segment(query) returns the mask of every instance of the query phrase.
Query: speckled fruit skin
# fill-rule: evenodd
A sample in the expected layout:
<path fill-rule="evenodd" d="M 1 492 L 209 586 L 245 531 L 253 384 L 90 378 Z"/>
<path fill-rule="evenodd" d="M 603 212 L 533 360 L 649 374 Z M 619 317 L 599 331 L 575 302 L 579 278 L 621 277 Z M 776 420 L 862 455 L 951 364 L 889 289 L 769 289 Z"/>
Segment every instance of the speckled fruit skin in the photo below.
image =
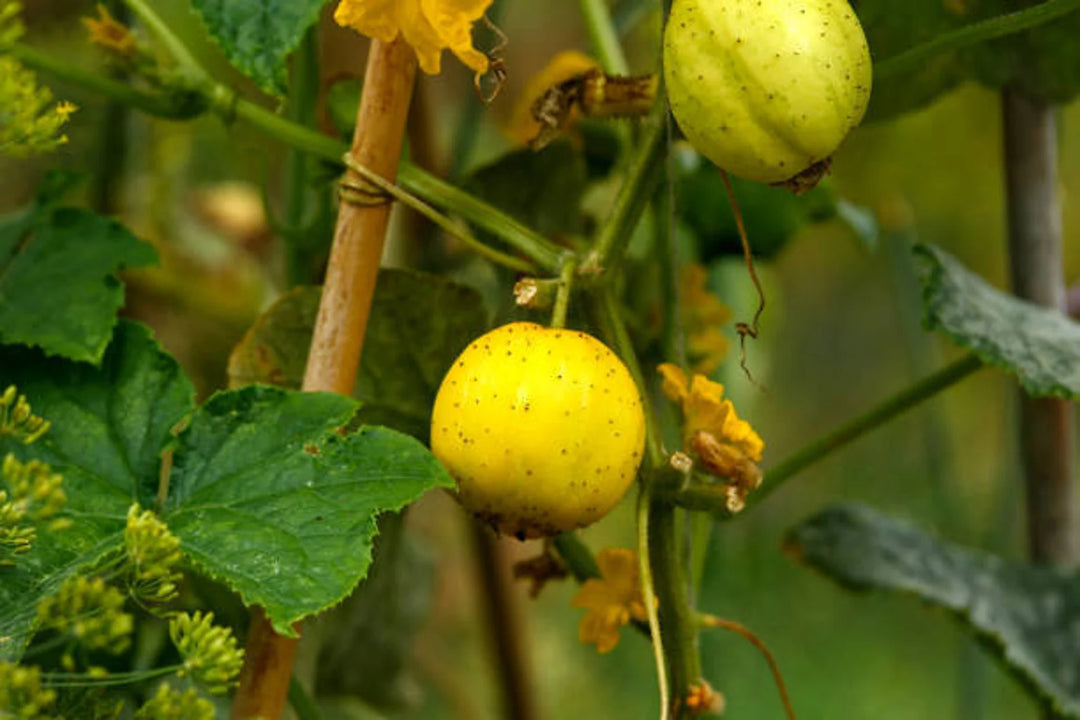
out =
<path fill-rule="evenodd" d="M 611 350 L 587 333 L 520 322 L 499 327 L 473 341 L 456 360 L 441 384 L 432 413 L 431 450 L 456 479 L 461 504 L 500 532 L 520 538 L 549 536 L 593 523 L 614 508 L 633 480 L 642 457 L 645 437 L 644 413 L 636 386 L 625 366 Z"/>
<path fill-rule="evenodd" d="M 847 0 L 674 0 L 665 33 L 664 52 L 665 79 L 673 114 L 692 145 L 721 168 L 744 178 L 765 182 L 783 182 L 832 154 L 852 128 L 859 124 L 866 109 L 871 89 L 871 60 L 863 31 Z"/>

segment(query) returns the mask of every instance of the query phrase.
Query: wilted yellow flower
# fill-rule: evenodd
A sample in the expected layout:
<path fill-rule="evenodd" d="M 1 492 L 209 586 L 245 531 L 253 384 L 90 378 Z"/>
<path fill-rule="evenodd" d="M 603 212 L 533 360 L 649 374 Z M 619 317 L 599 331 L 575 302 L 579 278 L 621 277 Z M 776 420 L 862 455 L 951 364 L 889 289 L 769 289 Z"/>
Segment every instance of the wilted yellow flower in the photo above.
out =
<path fill-rule="evenodd" d="M 364 35 L 391 43 L 400 33 L 416 53 L 421 69 L 430 74 L 440 73 L 441 53 L 444 48 L 452 51 L 464 64 L 478 73 L 487 72 L 489 62 L 488 57 L 473 47 L 471 36 L 472 24 L 484 15 L 493 0 L 342 0 L 335 11 L 335 20 L 339 25 L 352 28 Z"/>
<path fill-rule="evenodd" d="M 136 42 L 128 27 L 115 20 L 104 5 L 99 3 L 97 6 L 98 18 L 85 17 L 81 20 L 89 32 L 91 42 L 119 55 L 125 57 L 131 57 L 136 52 Z"/>
<path fill-rule="evenodd" d="M 703 468 L 710 474 L 729 479 L 727 503 L 729 512 L 737 512 L 744 507 L 746 494 L 761 485 L 762 474 L 757 464 L 761 459 L 765 443 L 748 422 L 739 419 L 730 400 L 723 399 L 723 386 L 699 374 L 695 374 L 689 383 L 684 371 L 673 364 L 661 364 L 658 369 L 663 377 L 663 392 L 672 400 L 680 404 L 684 421 L 683 428 L 684 449 L 696 456 Z"/>
<path fill-rule="evenodd" d="M 547 65 L 528 80 L 515 102 L 505 130 L 514 143 L 524 145 L 536 138 L 542 129 L 541 124 L 534 118 L 533 107 L 549 89 L 600 66 L 595 60 L 577 50 L 568 50 L 556 54 Z M 572 122 L 578 111 L 574 110 L 568 122 Z"/>
<path fill-rule="evenodd" d="M 612 650 L 619 640 L 621 628 L 633 619 L 643 621 L 647 619 L 647 612 L 641 591 L 637 553 L 629 549 L 617 548 L 608 548 L 598 552 L 597 561 L 602 578 L 586 580 L 571 602 L 572 606 L 587 609 L 579 624 L 579 641 L 585 644 L 595 644 L 599 653 L 606 653 Z"/>
<path fill-rule="evenodd" d="M 706 269 L 699 264 L 693 263 L 685 266 L 681 272 L 682 304 L 682 319 L 687 332 L 688 351 L 693 371 L 708 376 L 718 367 L 727 353 L 728 341 L 720 328 L 731 319 L 731 310 L 706 288 Z"/>

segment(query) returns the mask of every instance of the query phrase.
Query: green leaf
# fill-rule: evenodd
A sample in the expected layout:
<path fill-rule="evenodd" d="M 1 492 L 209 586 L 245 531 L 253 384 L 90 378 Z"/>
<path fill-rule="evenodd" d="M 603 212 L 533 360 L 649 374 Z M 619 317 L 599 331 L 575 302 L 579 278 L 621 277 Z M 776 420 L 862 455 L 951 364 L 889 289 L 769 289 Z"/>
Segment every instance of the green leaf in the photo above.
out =
<path fill-rule="evenodd" d="M 512 216 L 528 227 L 547 237 L 580 233 L 582 229 L 581 203 L 586 184 L 586 162 L 567 140 L 552 143 L 539 152 L 523 149 L 506 154 L 491 164 L 477 170 L 466 180 L 465 189 Z"/>
<path fill-rule="evenodd" d="M 48 354 L 94 363 L 100 362 L 116 323 L 116 313 L 123 303 L 123 287 L 114 274 L 120 269 L 150 265 L 157 261 L 156 251 L 115 221 L 81 209 L 54 207 L 71 184 L 71 176 L 53 173 L 43 186 L 34 207 L 0 218 L 0 343 L 38 346 Z"/>
<path fill-rule="evenodd" d="M 427 441 L 432 404 L 443 375 L 467 344 L 486 330 L 487 321 L 481 297 L 472 289 L 421 273 L 383 269 L 379 275 L 354 394 L 362 403 L 360 418 L 364 423 L 385 425 Z M 229 374 L 234 386 L 261 381 L 289 388 L 300 388 L 320 295 L 319 288 L 298 288 L 285 295 L 260 318 L 234 351 L 229 364 Z"/>
<path fill-rule="evenodd" d="M 1080 12 L 1070 11 L 1053 17 L 1030 29 L 934 55 L 912 65 L 906 70 L 875 78 L 867 120 L 882 120 L 926 105 L 939 95 L 968 80 L 976 80 L 995 88 L 1011 86 L 1044 101 L 1063 103 L 1074 97 L 1080 88 L 1080 50 L 1074 40 L 1080 31 Z M 889 0 L 861 0 L 854 4 L 866 33 L 874 60 L 883 67 L 895 56 L 948 33 L 1036 6 L 1048 4 L 1009 0 L 985 0 L 975 3 L 958 0 L 909 0 L 901 14 Z"/>
<path fill-rule="evenodd" d="M 296 393 L 268 387 L 254 386 L 217 394 L 195 413 L 188 428 L 181 433 L 174 457 L 166 520 L 181 542 L 184 553 L 208 575 L 229 584 L 248 605 L 262 606 L 278 633 L 293 635 L 292 623 L 339 603 L 367 573 L 379 513 L 398 510 L 431 488 L 452 486 L 452 480 L 430 453 L 414 439 L 385 428 L 366 427 L 347 435 L 341 430 L 358 408 L 355 400 L 328 393 Z"/>
<path fill-rule="evenodd" d="M 65 513 L 73 525 L 62 532 L 40 529 L 32 550 L 13 568 L 0 570 L 0 659 L 18 656 L 30 630 L 36 604 L 55 590 L 63 580 L 121 547 L 126 511 L 134 500 L 151 507 L 157 488 L 160 452 L 171 439 L 171 430 L 193 407 L 193 388 L 174 360 L 162 351 L 144 326 L 121 322 L 99 368 L 45 356 L 36 349 L 0 346 L 0 385 L 15 384 L 30 402 L 34 413 L 50 421 L 51 430 L 29 447 L 0 436 L 0 458 L 10 452 L 23 460 L 34 458 L 47 462 L 64 477 Z"/>
<path fill-rule="evenodd" d="M 978 635 L 1021 681 L 1068 716 L 1080 718 L 1080 636 L 1074 630 L 1080 626 L 1080 574 L 1006 560 L 941 542 L 918 528 L 859 504 L 844 504 L 826 509 L 791 530 L 785 544 L 794 556 L 849 589 L 887 589 L 912 593 L 925 601 L 952 611 L 966 628 Z"/>
<path fill-rule="evenodd" d="M 983 361 L 1017 375 L 1024 388 L 1033 396 L 1054 395 L 1069 399 L 1080 399 L 1080 325 L 1059 312 L 1026 302 L 994 288 L 939 248 L 921 244 L 915 248 L 923 289 L 924 321 L 927 327 L 940 329 L 961 346 L 969 348 Z"/>
<path fill-rule="evenodd" d="M 277 95 L 284 95 L 287 80 L 286 57 L 297 48 L 304 34 L 317 20 L 321 9 L 327 0 L 192 0 L 192 6 L 202 18 L 211 36 L 217 40 L 228 60 L 266 92 Z"/>

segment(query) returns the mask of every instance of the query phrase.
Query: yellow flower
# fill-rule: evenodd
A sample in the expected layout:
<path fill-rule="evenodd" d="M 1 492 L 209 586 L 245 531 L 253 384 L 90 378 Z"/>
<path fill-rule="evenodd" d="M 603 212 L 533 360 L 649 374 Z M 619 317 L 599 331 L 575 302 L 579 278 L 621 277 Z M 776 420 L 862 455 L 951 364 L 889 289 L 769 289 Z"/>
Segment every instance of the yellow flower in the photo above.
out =
<path fill-rule="evenodd" d="M 97 7 L 99 18 L 83 17 L 82 21 L 89 33 L 91 42 L 100 46 L 121 56 L 129 58 L 135 54 L 136 48 L 135 38 L 131 33 L 129 28 L 115 20 L 104 5 L 99 3 Z"/>
<path fill-rule="evenodd" d="M 489 64 L 488 57 L 472 46 L 471 31 L 473 22 L 483 16 L 493 0 L 341 0 L 335 13 L 335 20 L 339 25 L 352 28 L 364 35 L 391 43 L 400 33 L 416 53 L 421 69 L 430 74 L 439 74 L 442 49 L 448 48 L 467 66 L 478 73 L 486 72 Z"/>
<path fill-rule="evenodd" d="M 706 289 L 706 269 L 698 264 L 689 264 L 682 269 L 680 283 L 683 293 L 683 321 L 687 331 L 688 349 L 694 372 L 709 376 L 720 364 L 728 351 L 728 341 L 719 328 L 731 319 L 730 309 Z"/>
<path fill-rule="evenodd" d="M 611 652 L 619 640 L 621 628 L 632 620 L 643 621 L 647 619 L 647 611 L 642 596 L 639 578 L 639 566 L 636 551 L 620 548 L 606 548 L 596 556 L 602 578 L 586 580 L 571 602 L 572 606 L 587 609 L 579 624 L 579 641 L 585 644 L 595 644 L 599 653 Z"/>
<path fill-rule="evenodd" d="M 541 123 L 534 117 L 533 109 L 537 102 L 552 88 L 599 66 L 597 62 L 579 51 L 569 50 L 556 54 L 545 67 L 530 78 L 516 100 L 506 127 L 506 132 L 515 144 L 524 145 L 537 138 L 542 129 Z M 572 123 L 578 114 L 576 110 L 572 110 L 566 124 Z"/>
<path fill-rule="evenodd" d="M 723 386 L 697 373 L 689 382 L 684 371 L 674 365 L 664 363 L 657 368 L 663 377 L 663 392 L 672 400 L 680 404 L 684 421 L 683 430 L 684 449 L 694 454 L 707 472 L 716 476 L 729 479 L 727 498 L 729 512 L 737 512 L 744 507 L 746 494 L 761 485 L 762 474 L 757 464 L 761 459 L 765 443 L 748 422 L 739 419 L 730 400 L 723 399 Z"/>

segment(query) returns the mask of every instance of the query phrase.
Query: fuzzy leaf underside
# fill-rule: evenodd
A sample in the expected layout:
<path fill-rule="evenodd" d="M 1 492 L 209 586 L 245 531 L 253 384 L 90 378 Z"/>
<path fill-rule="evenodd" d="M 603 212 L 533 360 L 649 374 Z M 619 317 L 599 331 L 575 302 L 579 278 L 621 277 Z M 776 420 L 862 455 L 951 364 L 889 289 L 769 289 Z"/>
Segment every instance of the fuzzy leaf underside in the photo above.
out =
<path fill-rule="evenodd" d="M 32 550 L 20 558 L 14 568 L 0 568 L 0 660 L 18 656 L 32 628 L 34 607 L 76 571 L 97 564 L 103 557 L 121 548 L 126 512 L 134 500 L 150 507 L 156 494 L 160 451 L 171 439 L 171 430 L 193 406 L 193 389 L 175 361 L 160 349 L 145 327 L 121 321 L 99 367 L 44 356 L 39 350 L 0 346 L 0 387 L 15 384 L 27 398 L 36 414 L 52 422 L 50 430 L 30 447 L 0 435 L 0 457 L 10 453 L 23 460 L 40 459 L 64 476 L 64 489 L 67 499 L 63 516 L 72 522 L 64 531 L 52 531 L 40 526 Z"/>
<path fill-rule="evenodd" d="M 912 593 L 928 603 L 951 610 L 964 626 L 981 638 L 1019 679 L 1069 717 L 1080 717 L 1080 575 L 1048 567 L 1009 562 L 993 556 L 945 543 L 916 527 L 858 503 L 835 505 L 806 520 L 789 533 L 785 546 L 795 557 L 845 587 L 856 590 L 883 589 Z"/>
<path fill-rule="evenodd" d="M 304 34 L 317 20 L 321 9 L 328 0 L 192 0 L 191 5 L 202 18 L 210 35 L 215 38 L 228 60 L 266 92 L 279 96 L 285 93 L 287 74 L 286 59 L 298 46 Z"/>
<path fill-rule="evenodd" d="M 441 379 L 461 350 L 486 329 L 486 314 L 479 294 L 467 287 L 419 273 L 384 269 L 379 275 L 354 395 L 362 404 L 359 418 L 365 423 L 385 425 L 425 441 L 429 433 L 431 407 Z M 233 385 L 261 382 L 288 388 L 300 388 L 320 295 L 319 287 L 295 288 L 264 313 L 234 351 L 229 363 L 229 374 Z"/>
<path fill-rule="evenodd" d="M 255 386 L 218 394 L 197 411 L 181 436 L 174 456 L 167 523 L 180 540 L 185 554 L 209 575 L 224 582 L 240 594 L 246 604 L 262 606 L 278 633 L 292 635 L 292 623 L 340 602 L 367 573 L 378 514 L 399 510 L 429 489 L 453 484 L 441 465 L 416 440 L 386 428 L 364 427 L 350 434 L 340 430 L 356 412 L 356 401 L 333 394 L 298 393 L 267 387 Z"/>
<path fill-rule="evenodd" d="M 993 287 L 942 250 L 932 246 L 920 245 L 915 248 L 923 289 L 924 321 L 928 328 L 941 330 L 960 345 L 971 350 L 983 361 L 1015 374 L 1029 394 L 1036 396 L 1052 395 L 1074 400 L 1080 397 L 1080 325 L 1059 312 L 1026 302 Z"/>
<path fill-rule="evenodd" d="M 158 260 L 156 251 L 114 220 L 81 209 L 54 207 L 71 184 L 70 177 L 49 177 L 34 206 L 0 219 L 0 343 L 37 346 L 48 354 L 96 364 L 100 361 L 116 324 L 116 313 L 123 304 L 123 286 L 116 276 L 117 270 L 152 265 Z"/>

